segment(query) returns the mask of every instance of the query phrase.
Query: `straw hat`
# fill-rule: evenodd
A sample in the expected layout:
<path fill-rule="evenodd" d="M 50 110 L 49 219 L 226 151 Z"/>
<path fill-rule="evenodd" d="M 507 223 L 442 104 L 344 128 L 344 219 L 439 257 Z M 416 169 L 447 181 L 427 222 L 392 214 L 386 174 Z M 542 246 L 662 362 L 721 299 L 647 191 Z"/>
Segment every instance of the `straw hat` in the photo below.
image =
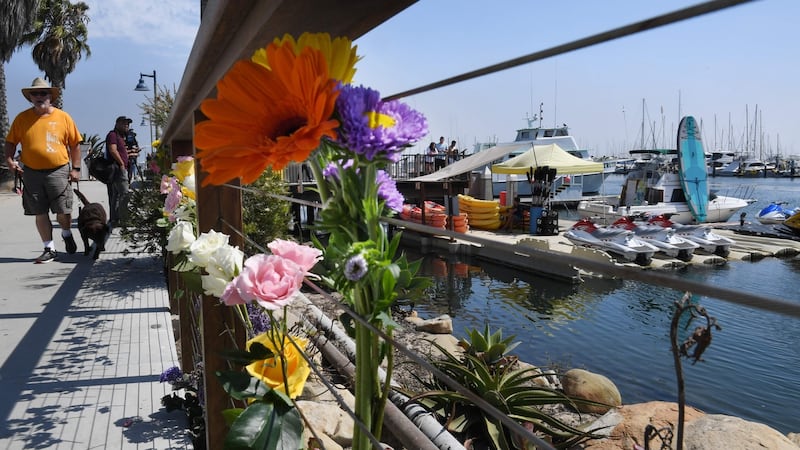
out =
<path fill-rule="evenodd" d="M 59 87 L 52 87 L 46 81 L 39 77 L 36 77 L 32 82 L 31 86 L 21 89 L 22 94 L 28 101 L 32 101 L 30 97 L 30 91 L 49 90 L 50 92 L 51 102 L 55 102 L 59 96 L 61 91 Z"/>

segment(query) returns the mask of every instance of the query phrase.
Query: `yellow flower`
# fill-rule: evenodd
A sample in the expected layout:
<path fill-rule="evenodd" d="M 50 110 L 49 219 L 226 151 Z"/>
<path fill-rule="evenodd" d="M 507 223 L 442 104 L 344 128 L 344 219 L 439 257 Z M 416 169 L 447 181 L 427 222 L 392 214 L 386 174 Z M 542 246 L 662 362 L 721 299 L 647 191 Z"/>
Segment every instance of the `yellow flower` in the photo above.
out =
<path fill-rule="evenodd" d="M 179 182 L 183 183 L 186 178 L 194 175 L 194 159 L 184 159 L 173 164 L 173 168 L 171 172 L 178 180 Z"/>
<path fill-rule="evenodd" d="M 311 33 L 305 32 L 296 41 L 291 35 L 286 34 L 281 38 L 275 38 L 273 44 L 277 46 L 289 46 L 298 57 L 304 48 L 309 47 L 320 51 L 323 55 L 328 66 L 330 77 L 346 84 L 351 83 L 356 70 L 355 65 L 360 58 L 356 54 L 357 46 L 352 46 L 350 39 L 341 36 L 331 40 L 329 33 Z M 262 49 L 256 51 L 252 57 L 252 61 L 269 69 L 271 68 L 267 55 L 266 49 Z"/>
<path fill-rule="evenodd" d="M 158 149 L 161 145 L 161 142 L 158 138 L 151 143 L 151 147 L 154 149 Z"/>
<path fill-rule="evenodd" d="M 246 366 L 246 370 L 253 376 L 259 379 L 271 388 L 286 393 L 281 359 L 278 355 L 280 351 L 272 340 L 270 332 L 266 332 L 246 342 L 246 349 L 249 350 L 252 343 L 257 342 L 274 352 L 276 357 L 258 361 Z M 306 339 L 295 337 L 291 338 L 300 348 L 295 347 L 288 337 L 284 337 L 282 345 L 286 364 L 287 384 L 290 391 L 286 394 L 291 398 L 295 398 L 301 394 L 305 383 L 310 373 L 310 369 L 307 362 L 301 353 L 308 343 Z"/>

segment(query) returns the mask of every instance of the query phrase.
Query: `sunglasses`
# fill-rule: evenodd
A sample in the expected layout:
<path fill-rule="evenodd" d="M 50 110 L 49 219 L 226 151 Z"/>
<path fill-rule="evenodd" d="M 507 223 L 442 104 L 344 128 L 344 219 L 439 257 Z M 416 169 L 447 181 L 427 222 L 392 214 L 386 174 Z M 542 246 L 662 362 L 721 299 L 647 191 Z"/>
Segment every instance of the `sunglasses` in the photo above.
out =
<path fill-rule="evenodd" d="M 32 96 L 36 96 L 41 97 L 50 95 L 50 92 L 48 91 L 31 91 L 30 94 Z"/>

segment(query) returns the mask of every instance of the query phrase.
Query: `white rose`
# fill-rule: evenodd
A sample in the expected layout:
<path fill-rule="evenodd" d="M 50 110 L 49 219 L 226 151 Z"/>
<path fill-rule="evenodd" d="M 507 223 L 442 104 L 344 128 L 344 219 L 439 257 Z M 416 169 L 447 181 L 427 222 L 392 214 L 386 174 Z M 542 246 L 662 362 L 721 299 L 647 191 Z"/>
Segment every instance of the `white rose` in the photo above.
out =
<path fill-rule="evenodd" d="M 212 230 L 207 233 L 202 233 L 190 246 L 190 253 L 188 257 L 189 261 L 198 266 L 203 267 L 207 266 L 212 253 L 221 247 L 228 244 L 229 236 Z"/>
<path fill-rule="evenodd" d="M 202 287 L 206 295 L 211 295 L 219 298 L 222 296 L 225 289 L 231 280 L 227 279 L 221 278 L 211 275 L 202 275 L 201 277 Z"/>
<path fill-rule="evenodd" d="M 188 250 L 195 240 L 196 240 L 192 224 L 190 222 L 178 221 L 168 235 L 168 242 L 166 249 L 174 254 L 176 254 Z"/>
<path fill-rule="evenodd" d="M 234 247 L 229 245 L 225 245 L 214 251 L 210 256 L 208 264 L 205 268 L 206 272 L 212 276 L 230 281 L 241 272 L 244 258 L 244 253 L 238 247 Z"/>

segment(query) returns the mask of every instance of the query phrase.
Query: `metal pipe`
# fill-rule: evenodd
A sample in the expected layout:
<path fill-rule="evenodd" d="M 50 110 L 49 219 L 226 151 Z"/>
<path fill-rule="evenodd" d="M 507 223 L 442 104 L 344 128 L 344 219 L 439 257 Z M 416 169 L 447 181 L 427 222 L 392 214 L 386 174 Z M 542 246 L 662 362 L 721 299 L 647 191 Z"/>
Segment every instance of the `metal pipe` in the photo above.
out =
<path fill-rule="evenodd" d="M 395 436 L 409 449 L 436 448 L 443 450 L 464 450 L 464 446 L 426 410 L 417 404 L 407 404 L 408 397 L 393 391 L 389 396 L 392 401 L 386 408 L 386 419 Z M 335 365 L 339 372 L 345 374 L 352 379 L 354 370 L 352 361 L 355 357 L 355 343 L 341 329 L 306 297 L 301 295 L 300 299 L 305 305 L 307 312 L 304 316 L 304 320 L 316 328 L 325 332 L 328 340 L 320 344 L 320 349 L 327 358 L 330 351 L 330 362 Z M 379 373 L 381 381 L 385 381 L 385 373 L 382 369 Z M 424 435 L 425 439 L 421 442 L 420 434 Z M 392 386 L 398 386 L 395 382 L 391 380 Z M 339 345 L 343 349 L 344 353 L 338 350 Z M 329 341 L 336 342 L 336 348 Z M 404 407 L 401 413 L 399 406 Z M 403 417 L 397 417 L 396 413 Z"/>

